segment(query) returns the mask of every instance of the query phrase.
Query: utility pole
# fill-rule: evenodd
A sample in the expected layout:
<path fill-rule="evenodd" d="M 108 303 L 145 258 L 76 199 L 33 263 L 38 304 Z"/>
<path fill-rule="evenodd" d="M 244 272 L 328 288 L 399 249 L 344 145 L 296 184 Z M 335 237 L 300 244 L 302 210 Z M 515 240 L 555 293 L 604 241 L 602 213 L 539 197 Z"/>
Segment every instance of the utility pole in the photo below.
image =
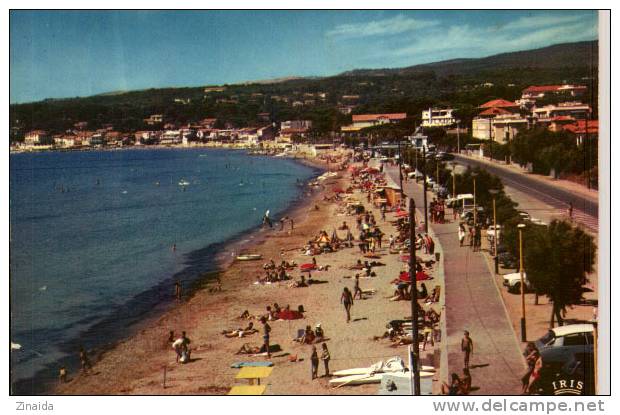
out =
<path fill-rule="evenodd" d="M 460 121 L 458 121 L 457 124 L 457 154 L 460 154 Z"/>
<path fill-rule="evenodd" d="M 428 217 L 427 204 L 428 206 L 427 199 L 427 186 L 426 163 L 426 147 L 423 147 L 423 160 L 424 158 L 423 165 L 423 192 L 424 198 L 423 196 L 424 206 L 424 223 L 425 233 L 428 233 Z"/>
<path fill-rule="evenodd" d="M 409 269 L 411 300 L 412 322 L 412 331 L 413 343 L 411 351 L 411 370 L 413 377 L 413 382 L 412 395 L 421 395 L 420 386 L 419 359 L 419 343 L 418 322 L 417 283 L 417 264 L 415 238 L 415 203 L 412 197 L 409 201 L 410 239 L 409 258 Z"/>
<path fill-rule="evenodd" d="M 522 315 L 520 323 L 521 325 L 521 341 L 526 343 L 527 339 L 526 328 L 525 305 L 525 292 L 524 275 L 523 252 L 523 244 L 522 231 L 524 227 L 525 229 L 525 224 L 518 224 L 519 238 L 519 244 L 520 266 L 520 280 L 521 284 L 520 288 L 521 300 L 521 307 Z"/>
<path fill-rule="evenodd" d="M 398 142 L 398 148 L 399 168 L 399 175 L 400 187 L 400 191 L 401 201 L 403 198 L 404 193 L 403 189 L 403 185 L 402 168 L 402 163 L 401 146 L 400 139 Z"/>

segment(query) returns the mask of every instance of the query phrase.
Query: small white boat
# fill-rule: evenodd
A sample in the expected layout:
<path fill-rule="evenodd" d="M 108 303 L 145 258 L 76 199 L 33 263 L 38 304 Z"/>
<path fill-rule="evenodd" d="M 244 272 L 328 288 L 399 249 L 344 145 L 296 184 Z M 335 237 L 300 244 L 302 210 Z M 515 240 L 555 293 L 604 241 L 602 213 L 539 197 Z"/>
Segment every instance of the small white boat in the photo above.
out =
<path fill-rule="evenodd" d="M 397 373 L 403 370 L 402 369 L 394 371 L 392 370 L 384 370 L 379 372 L 373 372 L 367 368 L 354 368 L 352 369 L 348 369 L 337 371 L 331 374 L 334 376 L 341 377 L 359 375 L 366 375 L 372 373 Z M 433 366 L 429 366 L 423 365 L 420 369 L 421 372 L 435 372 L 435 368 Z"/>
<path fill-rule="evenodd" d="M 190 182 L 187 181 L 183 179 L 182 180 L 178 182 L 179 186 L 186 186 L 190 185 Z"/>
<path fill-rule="evenodd" d="M 262 255 L 260 254 L 242 254 L 244 255 L 239 255 L 235 258 L 240 261 L 245 261 L 258 260 L 262 258 Z"/>
<path fill-rule="evenodd" d="M 332 375 L 337 376 L 344 376 L 361 375 L 373 373 L 383 373 L 402 372 L 408 370 L 407 366 L 400 357 L 393 357 L 384 361 L 380 361 L 368 367 L 347 369 L 334 372 Z M 434 372 L 434 367 L 424 365 L 419 369 L 422 371 Z"/>
<path fill-rule="evenodd" d="M 338 387 L 341 386 L 352 385 L 350 386 L 365 384 L 380 383 L 384 375 L 388 375 L 392 377 L 401 377 L 404 379 L 410 379 L 412 374 L 408 371 L 406 372 L 395 372 L 375 373 L 354 375 L 335 378 L 329 381 L 330 385 Z M 432 377 L 435 372 L 424 371 L 420 371 L 420 377 Z"/>

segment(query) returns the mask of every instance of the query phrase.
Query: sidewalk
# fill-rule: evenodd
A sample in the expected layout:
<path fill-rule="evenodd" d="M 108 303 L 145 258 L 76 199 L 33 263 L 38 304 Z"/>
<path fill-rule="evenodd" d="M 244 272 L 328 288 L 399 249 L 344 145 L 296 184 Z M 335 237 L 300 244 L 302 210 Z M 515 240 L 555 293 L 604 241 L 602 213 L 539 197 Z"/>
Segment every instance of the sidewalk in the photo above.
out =
<path fill-rule="evenodd" d="M 482 252 L 475 253 L 467 247 L 459 247 L 456 222 L 431 225 L 435 238 L 442 247 L 445 282 L 445 317 L 447 337 L 442 343 L 447 345 L 447 365 L 448 373 L 455 372 L 461 376 L 463 365 L 463 354 L 460 349 L 460 341 L 463 335 L 463 330 L 468 330 L 474 342 L 474 352 L 470 365 L 473 382 L 474 394 L 520 394 L 520 378 L 525 371 L 525 367 L 521 353 L 520 347 L 502 299 Z M 413 198 L 423 210 L 423 196 L 422 187 L 412 182 L 406 182 L 404 186 L 405 193 Z M 432 200 L 433 195 L 429 191 L 427 199 Z M 397 171 L 390 169 L 389 173 L 397 175 Z M 446 366 L 442 360 L 442 369 Z"/>
<path fill-rule="evenodd" d="M 457 157 L 479 162 L 514 173 L 518 173 L 526 176 L 531 179 L 558 187 L 570 192 L 578 193 L 580 196 L 585 197 L 593 201 L 598 201 L 599 195 L 598 190 L 592 189 L 588 189 L 584 186 L 580 184 L 566 180 L 560 179 L 554 179 L 550 177 L 537 174 L 529 173 L 517 165 L 513 164 L 508 165 L 501 162 L 491 162 L 489 159 L 472 156 L 462 153 L 457 155 Z"/>

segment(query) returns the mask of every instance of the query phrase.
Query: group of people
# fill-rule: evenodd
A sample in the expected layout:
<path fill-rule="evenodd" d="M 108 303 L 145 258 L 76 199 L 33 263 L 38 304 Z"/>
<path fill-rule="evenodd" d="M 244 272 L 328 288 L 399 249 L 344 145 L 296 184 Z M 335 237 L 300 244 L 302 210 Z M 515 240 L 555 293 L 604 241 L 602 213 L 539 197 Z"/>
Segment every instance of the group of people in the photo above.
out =
<path fill-rule="evenodd" d="M 434 198 L 429 204 L 430 219 L 431 223 L 439 223 L 441 224 L 445 222 L 445 203 L 443 199 L 438 199 Z"/>
<path fill-rule="evenodd" d="M 276 265 L 272 258 L 270 262 L 263 265 L 263 269 L 265 273 L 264 276 L 258 275 L 257 279 L 257 283 L 274 282 L 290 280 L 291 276 L 287 272 L 287 271 L 296 267 L 295 263 L 290 263 L 284 260 L 278 265 Z"/>
<path fill-rule="evenodd" d="M 476 224 L 476 226 L 468 226 L 466 230 L 465 223 L 460 223 L 458 233 L 459 243 L 461 247 L 464 246 L 465 240 L 468 236 L 468 243 L 471 249 L 475 252 L 480 251 L 481 247 L 482 235 L 482 228 L 480 224 Z"/>

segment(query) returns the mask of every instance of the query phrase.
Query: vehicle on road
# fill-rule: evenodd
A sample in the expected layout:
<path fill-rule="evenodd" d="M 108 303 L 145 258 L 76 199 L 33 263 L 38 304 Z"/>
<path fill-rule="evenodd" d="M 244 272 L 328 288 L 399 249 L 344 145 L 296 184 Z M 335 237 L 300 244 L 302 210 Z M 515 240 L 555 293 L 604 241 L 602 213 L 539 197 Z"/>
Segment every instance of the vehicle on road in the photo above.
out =
<path fill-rule="evenodd" d="M 518 211 L 518 213 L 522 221 L 531 221 L 531 217 L 530 214 L 524 211 Z"/>
<path fill-rule="evenodd" d="M 503 276 L 503 285 L 507 287 L 509 293 L 521 293 L 521 276 L 519 271 L 515 273 L 507 274 Z M 533 291 L 533 287 L 527 278 L 527 274 L 525 272 L 523 277 L 525 286 L 525 292 L 529 292 Z"/>
<path fill-rule="evenodd" d="M 440 161 L 445 161 L 454 160 L 454 155 L 446 152 L 438 152 L 435 156 L 435 160 Z"/>

